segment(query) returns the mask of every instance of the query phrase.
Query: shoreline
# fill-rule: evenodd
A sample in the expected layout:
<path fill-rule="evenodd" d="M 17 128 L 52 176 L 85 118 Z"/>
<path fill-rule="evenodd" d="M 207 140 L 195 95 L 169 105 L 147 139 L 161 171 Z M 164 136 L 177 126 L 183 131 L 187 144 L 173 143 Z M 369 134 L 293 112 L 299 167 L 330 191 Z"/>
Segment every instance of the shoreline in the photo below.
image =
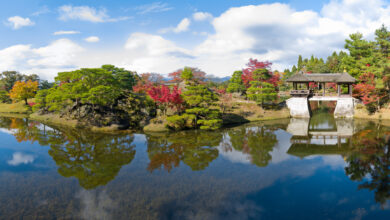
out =
<path fill-rule="evenodd" d="M 88 125 L 74 119 L 69 119 L 62 117 L 58 114 L 48 114 L 40 115 L 32 112 L 29 106 L 25 106 L 20 103 L 14 103 L 10 104 L 0 104 L 0 116 L 9 117 L 28 118 L 48 125 L 69 127 L 75 129 L 87 129 L 93 132 L 109 133 L 120 132 L 129 132 L 140 131 L 146 133 L 178 132 L 176 131 L 168 129 L 165 122 L 153 123 L 153 120 L 147 125 L 139 129 L 120 129 L 118 124 L 105 127 L 100 127 Z M 237 113 L 225 113 L 223 116 L 223 124 L 222 129 L 224 128 L 233 127 L 248 123 L 255 122 L 268 121 L 291 118 L 289 111 L 286 107 L 280 110 L 265 110 L 260 114 L 254 112 L 250 115 L 241 115 Z M 385 124 L 390 124 L 390 109 L 384 108 L 375 113 L 371 114 L 364 108 L 355 108 L 354 119 L 381 121 L 389 122 Z"/>
<path fill-rule="evenodd" d="M 87 129 L 93 132 L 109 133 L 120 132 L 133 132 L 137 130 L 146 133 L 178 132 L 167 128 L 165 123 L 154 124 L 153 121 L 147 125 L 139 129 L 120 129 L 118 125 L 113 125 L 106 127 L 100 127 L 88 125 L 75 119 L 69 119 L 62 117 L 58 114 L 45 114 L 41 115 L 37 113 L 32 113 L 32 112 L 29 106 L 25 106 L 20 103 L 15 103 L 11 104 L 0 104 L 0 116 L 9 117 L 20 117 L 27 118 L 49 125 L 58 126 L 62 126 L 75 129 Z M 284 108 L 280 110 L 266 110 L 259 114 L 256 112 L 252 112 L 252 114 L 247 116 L 241 115 L 237 113 L 226 113 L 223 117 L 223 125 L 221 128 L 233 127 L 252 122 L 267 121 L 290 118 L 288 109 Z"/>

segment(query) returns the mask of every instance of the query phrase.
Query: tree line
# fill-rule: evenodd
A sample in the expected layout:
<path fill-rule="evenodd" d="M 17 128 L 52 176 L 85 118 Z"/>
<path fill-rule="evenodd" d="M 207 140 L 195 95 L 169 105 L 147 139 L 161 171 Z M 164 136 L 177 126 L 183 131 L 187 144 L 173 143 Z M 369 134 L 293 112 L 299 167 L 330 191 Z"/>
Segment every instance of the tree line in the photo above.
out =
<path fill-rule="evenodd" d="M 150 73 L 138 74 L 134 71 L 127 70 L 110 65 L 104 65 L 99 68 L 82 68 L 78 70 L 58 73 L 53 83 L 41 79 L 36 75 L 26 75 L 13 71 L 7 71 L 0 74 L 0 102 L 22 101 L 32 106 L 32 110 L 41 114 L 55 113 L 99 126 L 119 125 L 125 127 L 143 127 L 151 120 L 155 118 L 165 120 L 168 127 L 175 130 L 192 129 L 216 129 L 221 127 L 223 123 L 223 115 L 232 109 L 233 103 L 242 100 L 255 102 L 264 109 L 275 106 L 279 106 L 288 96 L 287 91 L 292 87 L 284 81 L 292 75 L 302 71 L 306 73 L 339 73 L 345 70 L 357 79 L 353 95 L 362 101 L 370 111 L 377 111 L 390 101 L 390 33 L 384 25 L 375 31 L 375 39 L 371 41 L 365 39 L 361 33 L 353 33 L 345 41 L 345 47 L 346 51 L 334 52 L 325 59 L 314 57 L 304 58 L 299 54 L 297 65 L 283 71 L 272 70 L 272 63 L 255 59 L 250 59 L 244 68 L 233 72 L 230 80 L 223 82 L 213 82 L 201 69 L 190 67 L 185 67 L 169 74 L 169 81 L 160 74 Z M 35 97 L 35 101 L 29 103 L 28 99 Z M 329 90 L 335 86 L 328 85 Z"/>

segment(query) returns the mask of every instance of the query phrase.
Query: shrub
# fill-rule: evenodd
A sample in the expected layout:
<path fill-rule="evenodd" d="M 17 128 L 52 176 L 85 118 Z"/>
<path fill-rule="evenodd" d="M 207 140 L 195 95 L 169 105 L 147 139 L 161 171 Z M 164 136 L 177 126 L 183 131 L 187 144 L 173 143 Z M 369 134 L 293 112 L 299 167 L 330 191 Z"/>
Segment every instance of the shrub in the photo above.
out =
<path fill-rule="evenodd" d="M 10 97 L 9 96 L 8 92 L 4 90 L 1 90 L 0 93 L 0 103 L 11 103 L 12 101 Z"/>
<path fill-rule="evenodd" d="M 175 115 L 167 117 L 168 124 L 168 128 L 176 130 L 182 130 L 187 128 L 191 128 L 195 119 L 195 117 L 194 115 L 184 114 L 182 115 Z"/>

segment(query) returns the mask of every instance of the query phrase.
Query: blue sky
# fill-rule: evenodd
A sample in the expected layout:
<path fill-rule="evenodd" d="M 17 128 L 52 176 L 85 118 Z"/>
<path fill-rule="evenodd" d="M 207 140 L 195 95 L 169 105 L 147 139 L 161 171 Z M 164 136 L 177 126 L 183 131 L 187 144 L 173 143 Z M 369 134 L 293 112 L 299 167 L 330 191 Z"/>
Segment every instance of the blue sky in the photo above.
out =
<path fill-rule="evenodd" d="M 213 75 L 222 76 L 230 75 L 235 70 L 243 68 L 248 59 L 252 57 L 261 60 L 268 60 L 274 63 L 273 68 L 281 70 L 294 64 L 298 53 L 308 57 L 312 54 L 323 58 L 335 50 L 341 50 L 348 34 L 359 31 L 369 38 L 373 37 L 374 30 L 379 28 L 381 24 L 390 25 L 390 5 L 388 0 L 371 0 L 369 4 L 362 0 L 344 0 L 310 1 L 297 0 L 285 1 L 222 0 L 206 1 L 202 0 L 184 1 L 124 1 L 93 0 L 53 1 L 14 0 L 0 2 L 0 37 L 0 71 L 9 70 L 16 70 L 26 73 L 36 73 L 46 79 L 52 79 L 58 71 L 66 71 L 82 67 L 94 67 L 110 63 L 141 73 L 146 72 L 155 72 L 166 74 L 184 66 L 196 66 Z"/>

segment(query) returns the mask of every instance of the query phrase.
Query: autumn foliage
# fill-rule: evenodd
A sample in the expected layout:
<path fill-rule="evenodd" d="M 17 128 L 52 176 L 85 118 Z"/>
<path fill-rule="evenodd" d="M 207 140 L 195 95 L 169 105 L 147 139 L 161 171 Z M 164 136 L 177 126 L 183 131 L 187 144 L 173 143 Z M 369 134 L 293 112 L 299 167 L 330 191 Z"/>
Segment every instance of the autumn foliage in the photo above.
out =
<path fill-rule="evenodd" d="M 32 98 L 34 97 L 38 89 L 38 82 L 29 80 L 30 81 L 25 82 L 21 81 L 17 81 L 14 85 L 10 92 L 9 96 L 13 99 L 16 100 L 24 100 L 26 105 L 28 105 L 27 99 Z"/>
<path fill-rule="evenodd" d="M 375 86 L 376 86 L 375 81 L 375 75 L 371 73 L 364 73 L 359 77 L 360 83 L 356 85 L 354 85 L 354 97 L 362 100 L 364 104 L 368 104 L 375 103 L 379 101 L 381 97 L 378 93 Z"/>
<path fill-rule="evenodd" d="M 247 88 L 251 87 L 250 82 L 254 80 L 253 77 L 253 72 L 258 69 L 266 69 L 270 71 L 270 70 L 272 63 L 271 63 L 267 61 L 263 62 L 259 61 L 256 59 L 250 59 L 248 65 L 247 63 L 247 68 L 243 69 L 242 72 L 243 72 L 241 77 L 242 77 L 243 82 L 246 87 Z M 273 82 L 278 81 L 274 78 L 276 77 L 271 76 L 270 80 Z"/>
<path fill-rule="evenodd" d="M 168 107 L 175 108 L 176 110 L 180 110 L 182 106 L 183 102 L 183 100 L 181 97 L 181 90 L 176 86 L 171 89 L 167 86 L 163 85 L 159 86 L 153 86 L 147 89 L 147 93 L 156 103 L 163 110 L 165 115 L 165 112 Z"/>

